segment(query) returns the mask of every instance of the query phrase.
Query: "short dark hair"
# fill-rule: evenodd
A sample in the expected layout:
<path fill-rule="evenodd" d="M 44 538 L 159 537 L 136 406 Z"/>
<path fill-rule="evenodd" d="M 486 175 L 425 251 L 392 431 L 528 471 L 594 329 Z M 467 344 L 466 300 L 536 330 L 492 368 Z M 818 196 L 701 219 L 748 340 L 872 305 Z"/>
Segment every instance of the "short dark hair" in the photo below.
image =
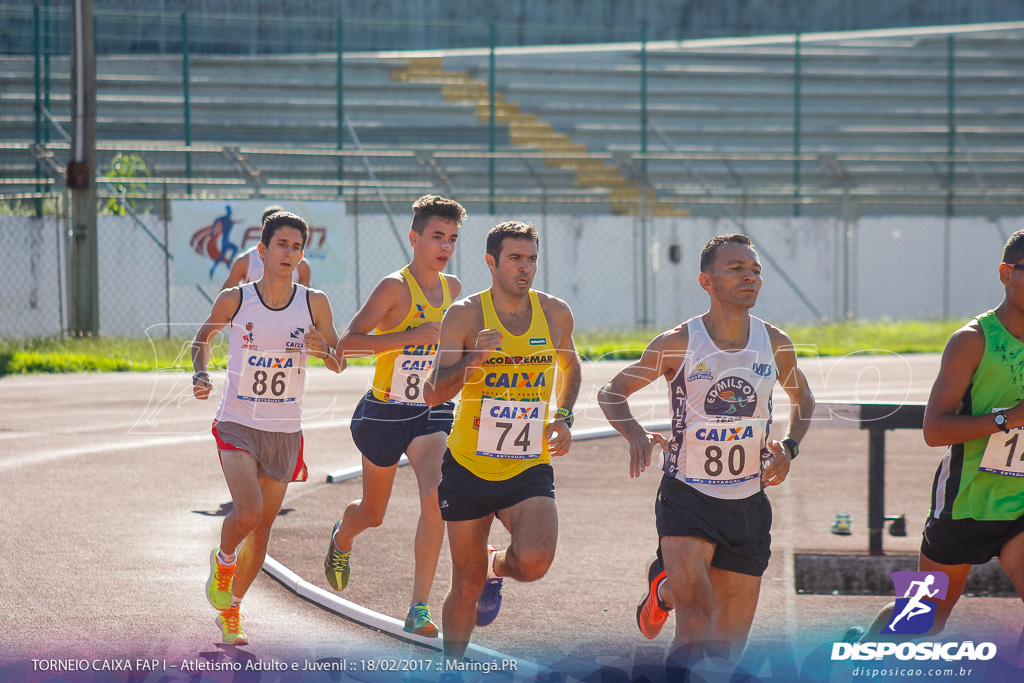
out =
<path fill-rule="evenodd" d="M 1024 229 L 1014 232 L 1008 239 L 1004 247 L 1002 260 L 1004 263 L 1017 264 L 1024 258 Z"/>
<path fill-rule="evenodd" d="M 467 215 L 465 210 L 458 202 L 436 195 L 425 195 L 412 204 L 413 215 L 411 229 L 421 235 L 431 217 L 438 217 L 453 222 L 460 228 Z"/>
<path fill-rule="evenodd" d="M 717 236 L 708 241 L 702 251 L 700 261 L 700 271 L 705 273 L 710 272 L 713 267 L 717 249 L 722 246 L 728 244 L 736 244 L 748 246 L 753 249 L 754 247 L 752 240 L 746 235 L 742 234 L 727 234 Z"/>
<path fill-rule="evenodd" d="M 516 221 L 507 221 L 498 224 L 489 231 L 486 238 L 486 253 L 491 255 L 496 261 L 499 259 L 503 243 L 506 238 L 519 239 L 531 239 L 539 246 L 539 235 L 535 224 Z"/>
<path fill-rule="evenodd" d="M 309 228 L 307 224 L 301 217 L 286 211 L 276 211 L 264 222 L 262 230 L 261 241 L 268 248 L 274 235 L 280 228 L 287 227 L 292 227 L 299 230 L 302 235 L 302 244 L 304 249 L 309 233 Z"/>
<path fill-rule="evenodd" d="M 262 214 L 261 221 L 261 225 L 266 222 L 269 217 L 275 213 L 285 211 L 284 207 L 279 205 L 270 205 L 265 208 Z"/>

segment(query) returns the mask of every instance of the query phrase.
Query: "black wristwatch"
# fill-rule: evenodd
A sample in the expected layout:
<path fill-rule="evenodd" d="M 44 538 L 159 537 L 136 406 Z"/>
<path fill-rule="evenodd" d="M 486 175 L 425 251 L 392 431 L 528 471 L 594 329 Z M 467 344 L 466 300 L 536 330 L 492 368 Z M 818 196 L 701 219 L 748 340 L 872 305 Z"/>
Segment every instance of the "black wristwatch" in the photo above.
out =
<path fill-rule="evenodd" d="M 1008 433 L 1009 429 L 1007 423 L 1007 419 L 1005 411 L 998 411 L 994 413 L 994 421 L 998 429 L 1004 432 Z"/>
<path fill-rule="evenodd" d="M 571 429 L 573 425 L 574 419 L 574 415 L 572 411 L 564 408 L 561 408 L 556 411 L 556 416 L 562 416 L 565 421 L 567 426 Z"/>
<path fill-rule="evenodd" d="M 780 442 L 787 448 L 789 449 L 790 455 L 791 460 L 796 458 L 799 453 L 799 448 L 798 444 L 795 439 L 791 437 L 787 437 Z"/>

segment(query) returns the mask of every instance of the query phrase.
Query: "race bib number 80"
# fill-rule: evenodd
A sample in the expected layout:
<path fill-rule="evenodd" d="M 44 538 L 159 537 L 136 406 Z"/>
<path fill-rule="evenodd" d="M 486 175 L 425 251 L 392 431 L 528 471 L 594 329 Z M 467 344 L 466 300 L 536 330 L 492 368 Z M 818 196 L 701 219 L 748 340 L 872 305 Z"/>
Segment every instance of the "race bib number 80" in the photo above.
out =
<path fill-rule="evenodd" d="M 1009 433 L 998 432 L 990 436 L 978 470 L 1006 476 L 1019 477 L 1024 477 L 1024 427 L 1010 428 Z M 997 408 L 994 412 L 1002 409 Z"/>
<path fill-rule="evenodd" d="M 237 389 L 237 399 L 256 402 L 295 402 L 300 389 L 302 368 L 297 354 L 278 354 L 268 352 L 260 354 L 254 353 L 243 358 L 242 370 Z"/>
<path fill-rule="evenodd" d="M 546 404 L 538 401 L 523 401 L 488 399 L 483 399 L 481 407 L 477 453 L 483 456 L 510 459 L 533 459 L 539 457 L 543 449 Z"/>
<path fill-rule="evenodd" d="M 764 437 L 763 421 L 755 419 L 743 419 L 730 422 L 694 422 L 686 427 L 686 463 L 685 482 L 717 485 L 734 484 L 758 477 L 761 471 L 760 452 Z"/>

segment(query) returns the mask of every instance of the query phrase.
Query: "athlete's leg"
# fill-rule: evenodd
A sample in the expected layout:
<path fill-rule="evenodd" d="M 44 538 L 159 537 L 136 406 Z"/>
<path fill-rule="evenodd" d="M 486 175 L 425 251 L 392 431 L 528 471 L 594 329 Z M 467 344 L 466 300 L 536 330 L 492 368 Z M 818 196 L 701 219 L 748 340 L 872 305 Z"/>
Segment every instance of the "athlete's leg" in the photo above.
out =
<path fill-rule="evenodd" d="M 918 570 L 924 572 L 943 572 L 948 576 L 949 582 L 946 598 L 942 600 L 935 598 L 923 598 L 926 600 L 936 603 L 937 607 L 934 622 L 932 627 L 924 636 L 931 636 L 942 632 L 953 609 L 962 594 L 968 578 L 972 565 L 968 564 L 954 565 L 946 565 L 933 561 L 922 554 L 919 558 Z"/>
<path fill-rule="evenodd" d="M 714 599 L 714 605 L 708 635 L 708 639 L 719 653 L 734 662 L 739 660 L 746 642 L 758 602 L 761 577 L 723 570 L 711 566 L 710 577 Z"/>
<path fill-rule="evenodd" d="M 220 455 L 222 469 L 232 500 L 232 510 L 225 516 L 222 526 L 220 546 L 222 552 L 228 555 L 234 554 L 242 541 L 259 522 L 263 509 L 263 497 L 258 474 L 258 464 L 252 456 L 245 452 L 221 450 Z"/>
<path fill-rule="evenodd" d="M 438 559 L 444 536 L 444 523 L 440 515 L 438 499 L 438 486 L 441 476 L 441 463 L 448 434 L 442 431 L 420 436 L 412 440 L 406 450 L 406 454 L 416 475 L 420 502 L 420 515 L 415 538 L 415 564 L 412 603 L 427 603 L 436 571 Z"/>
<path fill-rule="evenodd" d="M 715 607 L 710 565 L 715 546 L 704 538 L 685 536 L 664 536 L 659 540 L 666 571 L 666 581 L 662 586 L 660 594 L 666 605 L 674 609 L 676 620 L 676 627 L 669 658 L 672 663 L 687 668 L 702 656 L 703 644 L 708 638 Z"/>
<path fill-rule="evenodd" d="M 232 591 L 233 596 L 237 599 L 241 599 L 262 568 L 266 556 L 270 533 L 279 512 L 288 484 L 260 475 L 259 483 L 262 494 L 263 508 L 257 524 L 245 537 L 238 554 L 237 564 Z"/>
<path fill-rule="evenodd" d="M 554 497 L 536 496 L 499 511 L 498 517 L 511 534 L 511 543 L 507 549 L 496 554 L 494 561 L 494 571 L 498 576 L 507 577 L 523 582 L 535 581 L 545 575 L 555 555 L 558 529 L 557 506 Z"/>
<path fill-rule="evenodd" d="M 337 549 L 344 552 L 351 550 L 355 537 L 368 528 L 378 527 L 382 524 L 390 498 L 397 469 L 397 464 L 389 467 L 379 467 L 363 456 L 362 461 L 362 487 L 363 497 L 350 502 L 345 510 L 341 525 L 333 538 Z"/>
<path fill-rule="evenodd" d="M 479 519 L 464 521 L 447 521 L 447 529 L 452 559 L 452 577 L 450 590 L 444 602 L 442 616 L 444 657 L 450 661 L 461 661 L 468 646 L 476 620 L 477 603 L 487 577 L 487 541 L 493 514 Z"/>
<path fill-rule="evenodd" d="M 1005 543 L 1000 550 L 999 561 L 1011 580 L 1020 597 L 1024 601 L 1024 532 L 1015 536 Z"/>

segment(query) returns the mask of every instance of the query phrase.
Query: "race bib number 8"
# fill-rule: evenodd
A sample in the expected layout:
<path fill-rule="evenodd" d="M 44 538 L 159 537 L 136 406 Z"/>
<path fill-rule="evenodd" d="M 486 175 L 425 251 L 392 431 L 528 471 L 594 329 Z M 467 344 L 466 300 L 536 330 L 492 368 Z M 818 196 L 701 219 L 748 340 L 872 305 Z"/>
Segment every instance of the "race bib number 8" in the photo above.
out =
<path fill-rule="evenodd" d="M 763 421 L 754 419 L 744 419 L 731 422 L 695 422 L 686 427 L 686 459 L 685 482 L 718 485 L 734 484 L 758 477 L 761 471 L 760 452 L 764 437 Z"/>
<path fill-rule="evenodd" d="M 990 436 L 978 470 L 1006 476 L 1019 477 L 1024 477 L 1024 428 L 1010 428 L 1009 433 L 997 432 Z M 1003 409 L 997 408 L 994 412 Z"/>
<path fill-rule="evenodd" d="M 434 356 L 400 354 L 395 359 L 388 400 L 392 403 L 416 406 L 426 406 L 423 396 L 423 389 L 424 383 L 429 374 L 434 360 Z"/>
<path fill-rule="evenodd" d="M 539 457 L 543 449 L 543 438 L 546 404 L 538 401 L 523 401 L 488 399 L 483 399 L 481 408 L 477 452 L 481 456 L 510 459 L 533 459 Z"/>
<path fill-rule="evenodd" d="M 295 402 L 300 391 L 302 367 L 299 361 L 299 354 L 278 354 L 268 352 L 261 354 L 252 354 L 244 358 L 241 375 L 238 384 L 237 399 L 256 402 Z"/>

